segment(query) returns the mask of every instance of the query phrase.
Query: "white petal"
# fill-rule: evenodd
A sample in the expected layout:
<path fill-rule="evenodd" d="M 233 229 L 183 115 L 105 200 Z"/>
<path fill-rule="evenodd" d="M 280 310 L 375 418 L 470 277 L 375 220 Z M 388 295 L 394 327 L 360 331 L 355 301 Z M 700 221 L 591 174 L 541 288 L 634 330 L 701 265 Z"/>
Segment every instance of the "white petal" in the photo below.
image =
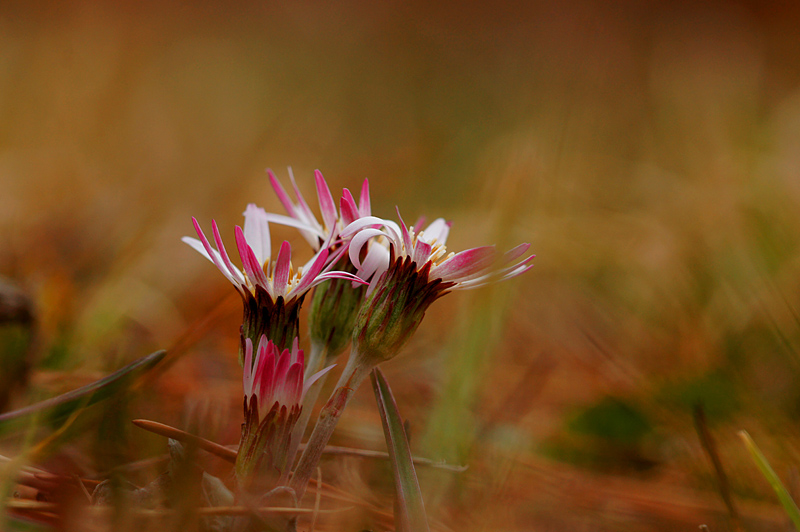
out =
<path fill-rule="evenodd" d="M 254 204 L 248 204 L 244 214 L 245 219 L 244 228 L 244 233 L 245 239 L 253 251 L 258 261 L 262 265 L 270 258 L 271 252 L 269 229 L 266 212 Z"/>

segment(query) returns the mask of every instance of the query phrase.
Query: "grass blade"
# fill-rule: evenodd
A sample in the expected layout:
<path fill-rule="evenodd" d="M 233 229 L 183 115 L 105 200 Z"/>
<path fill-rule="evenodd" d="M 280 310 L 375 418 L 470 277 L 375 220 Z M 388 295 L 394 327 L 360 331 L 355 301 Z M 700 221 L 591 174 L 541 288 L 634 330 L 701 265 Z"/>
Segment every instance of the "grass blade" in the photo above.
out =
<path fill-rule="evenodd" d="M 746 431 L 740 431 L 739 434 L 757 466 L 772 487 L 784 509 L 793 523 L 796 529 L 800 532 L 800 511 L 778 476 L 772 468 L 765 457 L 750 436 Z"/>
<path fill-rule="evenodd" d="M 135 378 L 151 369 L 165 356 L 166 351 L 158 351 L 147 356 L 141 358 L 99 380 L 61 395 L 9 412 L 0 415 L 0 434 L 10 431 L 24 424 L 32 416 L 36 415 L 41 420 L 54 424 L 70 415 L 76 410 L 96 403 L 113 395 L 118 392 L 127 388 Z"/>
<path fill-rule="evenodd" d="M 376 368 L 371 374 L 371 378 L 381 418 L 387 445 L 393 469 L 396 492 L 396 509 L 395 522 L 398 532 L 422 532 L 429 531 L 424 505 L 405 430 L 390 388 L 380 370 Z"/>

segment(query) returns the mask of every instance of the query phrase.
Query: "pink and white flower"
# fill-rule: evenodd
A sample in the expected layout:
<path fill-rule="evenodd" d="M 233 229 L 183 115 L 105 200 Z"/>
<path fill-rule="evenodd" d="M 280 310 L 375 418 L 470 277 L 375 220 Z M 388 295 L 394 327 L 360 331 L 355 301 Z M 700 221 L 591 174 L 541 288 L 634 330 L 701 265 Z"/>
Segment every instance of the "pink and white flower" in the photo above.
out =
<path fill-rule="evenodd" d="M 287 349 L 281 350 L 263 334 L 254 353 L 252 341 L 248 338 L 245 339 L 245 358 L 243 378 L 245 409 L 257 408 L 259 422 L 263 421 L 269 412 L 276 409 L 286 408 L 291 412 L 301 407 L 303 398 L 309 387 L 318 379 L 334 367 L 330 366 L 312 376 L 304 381 L 304 351 L 299 348 L 298 338 L 294 339 L 291 350 Z"/>
<path fill-rule="evenodd" d="M 305 264 L 295 270 L 291 263 L 291 246 L 286 240 L 282 243 L 275 261 L 271 260 L 271 246 L 267 212 L 250 203 L 244 213 L 245 221 L 243 229 L 237 225 L 235 229 L 235 241 L 243 266 L 243 272 L 232 263 L 221 238 L 216 222 L 212 220 L 213 236 L 217 249 L 213 248 L 196 219 L 192 218 L 199 239 L 184 236 L 183 241 L 188 244 L 213 263 L 237 289 L 243 297 L 255 293 L 259 288 L 266 292 L 274 302 L 280 297 L 286 300 L 299 297 L 314 286 L 328 279 L 341 278 L 357 282 L 362 282 L 357 277 L 347 272 L 329 271 L 336 257 L 331 255 L 327 247 L 323 247 Z"/>
<path fill-rule="evenodd" d="M 281 350 L 263 334 L 255 351 L 250 337 L 245 339 L 245 356 L 243 378 L 244 406 L 244 422 L 235 469 L 238 482 L 243 488 L 260 490 L 272 488 L 284 482 L 288 476 L 292 458 L 289 454 L 292 431 L 300 416 L 303 398 L 309 387 L 334 366 L 315 374 L 304 381 L 304 352 L 299 349 L 297 337 L 293 340 L 291 349 Z"/>
<path fill-rule="evenodd" d="M 356 267 L 358 276 L 365 279 L 372 275 L 372 281 L 367 293 L 371 293 L 380 275 L 388 269 L 389 260 L 375 268 L 375 264 L 369 263 L 369 255 L 361 261 L 362 249 L 368 242 L 377 240 L 390 249 L 394 260 L 409 258 L 419 270 L 429 264 L 428 281 L 440 280 L 451 285 L 448 290 L 476 288 L 490 283 L 515 277 L 530 269 L 535 255 L 520 260 L 531 246 L 525 242 L 501 255 L 494 246 L 484 246 L 455 253 L 447 251 L 446 243 L 451 223 L 439 217 L 424 229 L 416 230 L 414 226 L 407 227 L 400 216 L 400 225 L 393 221 L 371 216 L 363 217 L 354 221 L 341 232 L 342 238 L 350 238 L 349 255 L 352 262 Z"/>

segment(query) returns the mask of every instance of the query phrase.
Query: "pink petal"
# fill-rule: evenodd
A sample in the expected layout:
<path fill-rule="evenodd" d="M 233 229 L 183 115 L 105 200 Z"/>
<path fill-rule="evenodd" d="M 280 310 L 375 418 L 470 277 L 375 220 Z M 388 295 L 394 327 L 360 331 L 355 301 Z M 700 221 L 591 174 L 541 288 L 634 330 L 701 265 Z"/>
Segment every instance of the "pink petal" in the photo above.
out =
<path fill-rule="evenodd" d="M 445 280 L 449 280 L 455 277 L 469 275 L 485 269 L 493 263 L 497 252 L 494 246 L 484 246 L 463 251 L 458 253 L 436 266 L 432 268 L 430 274 L 432 278 L 441 278 Z"/>
<path fill-rule="evenodd" d="M 495 271 L 486 274 L 469 276 L 465 279 L 459 279 L 457 289 L 470 289 L 480 287 L 490 283 L 503 281 L 518 276 L 532 268 L 534 264 L 530 264 L 535 257 L 535 255 L 527 258 L 523 261 L 511 266 Z"/>
<path fill-rule="evenodd" d="M 298 295 L 303 293 L 311 287 L 315 279 L 321 272 L 325 264 L 328 254 L 327 248 L 323 248 L 317 255 L 315 260 L 308 270 L 303 272 L 301 279 L 297 286 L 291 291 L 291 295 Z"/>
<path fill-rule="evenodd" d="M 288 214 L 292 217 L 296 218 L 297 214 L 295 210 L 294 205 L 283 187 L 274 174 L 271 169 L 267 169 L 268 176 L 272 187 Z"/>
<path fill-rule="evenodd" d="M 300 209 L 307 218 L 315 219 L 311 210 L 308 204 L 305 200 L 296 183 L 291 166 L 288 170 L 290 176 L 290 180 L 292 184 L 295 194 L 298 200 L 298 205 Z"/>
<path fill-rule="evenodd" d="M 334 271 L 332 272 L 322 273 L 316 277 L 309 287 L 310 288 L 317 285 L 324 281 L 332 279 L 342 279 L 351 281 L 357 284 L 369 284 L 359 276 L 350 273 L 348 272 Z"/>
<path fill-rule="evenodd" d="M 284 241 L 281 246 L 276 262 L 273 280 L 273 286 L 276 297 L 281 295 L 285 296 L 290 273 L 291 249 L 289 242 Z"/>
<path fill-rule="evenodd" d="M 295 337 L 292 343 L 291 351 L 292 355 L 292 362 L 299 362 L 302 366 L 304 363 L 304 351 L 299 348 L 299 338 Z"/>
<path fill-rule="evenodd" d="M 325 225 L 327 230 L 334 230 L 337 218 L 337 214 L 335 204 L 329 188 L 322 174 L 319 170 L 315 170 L 315 178 L 320 208 Z"/>
<path fill-rule="evenodd" d="M 404 248 L 406 254 L 411 254 L 413 251 L 413 247 L 411 239 L 410 234 L 400 214 L 398 206 L 396 208 L 397 214 L 400 221 L 400 225 L 402 232 L 402 240 Z M 399 250 L 397 250 L 399 255 Z"/>
<path fill-rule="evenodd" d="M 513 277 L 523 273 L 529 269 L 533 266 L 531 263 L 536 257 L 536 255 L 531 255 L 525 259 L 511 266 L 498 270 L 497 274 L 503 276 L 504 279 Z"/>
<path fill-rule="evenodd" d="M 340 201 L 340 207 L 341 217 L 343 224 L 347 225 L 351 223 L 359 217 L 359 211 L 354 199 L 349 190 L 346 187 L 343 191 L 343 195 Z"/>
<path fill-rule="evenodd" d="M 286 374 L 283 383 L 283 394 L 276 394 L 277 398 L 283 405 L 291 406 L 299 404 L 302 396 L 303 384 L 303 368 L 302 364 L 296 363 L 291 365 Z"/>
<path fill-rule="evenodd" d="M 256 395 L 259 397 L 259 408 L 262 413 L 266 415 L 266 410 L 261 408 L 270 398 L 275 385 L 275 367 L 276 363 L 275 359 L 277 352 L 274 345 L 270 341 L 265 345 L 262 339 L 259 344 L 258 354 L 256 360 L 256 371 L 254 387 Z"/>
<path fill-rule="evenodd" d="M 216 222 L 212 219 L 212 228 L 213 234 L 218 251 L 219 250 L 221 258 L 233 277 L 241 284 L 244 284 L 244 277 L 240 270 L 233 265 L 225 248 Z"/>
<path fill-rule="evenodd" d="M 510 263 L 523 255 L 530 247 L 530 243 L 523 243 L 506 252 L 503 257 L 502 262 L 504 264 Z"/>
<path fill-rule="evenodd" d="M 369 184 L 368 179 L 365 178 L 362 187 L 359 203 L 359 212 L 360 216 L 371 216 L 371 203 L 369 193 Z"/>
<path fill-rule="evenodd" d="M 241 291 L 241 287 L 240 283 L 223 265 L 222 258 L 218 251 L 214 250 L 211 246 L 208 240 L 201 229 L 197 221 L 193 216 L 192 220 L 196 231 L 199 237 L 202 247 L 205 251 L 206 256 L 225 276 L 231 282 Z M 201 250 L 190 240 L 183 240 L 187 243 L 199 251 Z"/>
<path fill-rule="evenodd" d="M 181 240 L 190 246 L 213 264 L 216 266 L 217 262 L 222 260 L 219 254 L 216 250 L 212 250 L 213 253 L 216 260 L 209 255 L 199 239 L 184 236 Z M 227 279 L 241 292 L 240 285 L 235 279 L 231 278 L 227 271 L 221 270 Z"/>
<path fill-rule="evenodd" d="M 235 229 L 236 244 L 246 273 L 253 284 L 258 285 L 267 290 L 272 295 L 267 278 L 265 275 L 261 265 L 250 247 L 247 243 L 242 230 L 238 225 Z"/>
<path fill-rule="evenodd" d="M 289 349 L 284 349 L 277 358 L 275 370 L 275 388 L 272 394 L 276 394 L 285 382 L 286 376 L 291 364 L 291 355 Z"/>
<path fill-rule="evenodd" d="M 422 267 L 426 263 L 430 257 L 432 249 L 432 246 L 426 242 L 422 240 L 418 239 L 415 244 L 413 252 L 412 261 L 416 263 L 418 268 Z"/>
<path fill-rule="evenodd" d="M 323 272 L 331 269 L 337 264 L 339 259 L 347 253 L 349 249 L 349 243 L 340 246 L 331 253 L 328 257 L 326 262 L 326 266 L 323 268 Z M 330 246 L 327 247 L 329 250 Z"/>

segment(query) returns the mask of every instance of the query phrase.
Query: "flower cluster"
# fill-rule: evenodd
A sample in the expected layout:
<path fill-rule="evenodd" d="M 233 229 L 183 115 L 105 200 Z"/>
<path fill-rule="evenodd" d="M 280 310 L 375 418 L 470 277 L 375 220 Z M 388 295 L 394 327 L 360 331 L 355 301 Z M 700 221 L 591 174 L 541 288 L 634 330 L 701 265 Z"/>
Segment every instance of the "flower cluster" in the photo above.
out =
<path fill-rule="evenodd" d="M 250 203 L 244 211 L 244 228 L 236 226 L 233 233 L 242 268 L 235 266 L 226 250 L 216 222 L 212 221 L 213 246 L 193 217 L 197 238 L 184 237 L 184 241 L 212 262 L 234 286 L 243 299 L 240 360 L 243 365 L 244 421 L 236 468 L 237 481 L 242 488 L 261 490 L 286 484 L 297 447 L 319 386 L 311 386 L 331 368 L 324 369 L 352 342 L 352 352 L 335 390 L 324 409 L 288 486 L 300 497 L 349 398 L 371 369 L 396 355 L 418 326 L 432 302 L 453 290 L 475 288 L 519 275 L 532 267 L 533 255 L 526 256 L 530 245 L 524 243 L 502 254 L 491 245 L 454 253 L 445 248 L 451 224 L 440 218 L 423 228 L 422 220 L 409 228 L 397 212 L 399 222 L 372 215 L 368 181 L 363 182 L 358 203 L 348 189 L 344 189 L 337 205 L 321 172 L 314 172 L 321 223 L 306 202 L 290 172 L 294 201 L 273 173 L 268 170 L 269 180 L 287 215 L 273 214 Z M 269 223 L 296 227 L 311 247 L 313 255 L 303 266 L 293 268 L 291 245 L 284 240 L 273 260 Z M 311 350 L 308 362 L 299 346 L 299 310 L 308 291 L 315 288 L 309 320 Z"/>

